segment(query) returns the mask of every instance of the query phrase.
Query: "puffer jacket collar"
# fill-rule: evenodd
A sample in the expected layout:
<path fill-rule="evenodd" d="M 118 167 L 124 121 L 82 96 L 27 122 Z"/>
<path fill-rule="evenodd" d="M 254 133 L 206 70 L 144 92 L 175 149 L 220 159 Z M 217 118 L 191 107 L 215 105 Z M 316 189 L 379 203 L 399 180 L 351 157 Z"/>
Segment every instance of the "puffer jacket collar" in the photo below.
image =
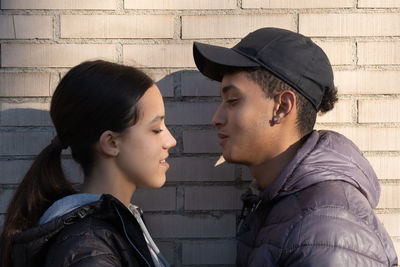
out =
<path fill-rule="evenodd" d="M 372 208 L 376 207 L 378 203 L 380 194 L 380 187 L 376 175 L 371 166 L 354 143 L 342 135 L 332 131 L 313 131 L 288 165 L 283 170 L 277 178 L 262 192 L 257 190 L 257 186 L 254 182 L 248 191 L 242 197 L 245 206 L 250 206 L 261 201 L 270 202 L 280 198 L 297 192 L 319 182 L 339 180 L 349 183 L 356 187 L 368 200 Z"/>

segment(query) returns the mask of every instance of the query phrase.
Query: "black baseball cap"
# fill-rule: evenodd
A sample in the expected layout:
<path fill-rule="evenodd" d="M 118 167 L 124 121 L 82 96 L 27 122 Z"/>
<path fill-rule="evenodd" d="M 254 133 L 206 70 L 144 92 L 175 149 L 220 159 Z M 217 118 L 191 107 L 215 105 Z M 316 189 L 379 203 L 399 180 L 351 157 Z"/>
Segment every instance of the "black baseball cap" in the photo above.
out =
<path fill-rule="evenodd" d="M 317 111 L 325 91 L 330 90 L 334 88 L 333 75 L 332 67 L 324 51 L 309 38 L 297 33 L 288 30 L 276 28 L 262 28 L 248 34 L 237 44 L 233 48 L 228 48 L 195 42 L 193 48 L 194 59 L 197 67 L 202 74 L 213 80 L 221 81 L 225 72 L 230 69 L 241 68 L 262 67 L 274 75 L 288 84 L 310 101 Z"/>

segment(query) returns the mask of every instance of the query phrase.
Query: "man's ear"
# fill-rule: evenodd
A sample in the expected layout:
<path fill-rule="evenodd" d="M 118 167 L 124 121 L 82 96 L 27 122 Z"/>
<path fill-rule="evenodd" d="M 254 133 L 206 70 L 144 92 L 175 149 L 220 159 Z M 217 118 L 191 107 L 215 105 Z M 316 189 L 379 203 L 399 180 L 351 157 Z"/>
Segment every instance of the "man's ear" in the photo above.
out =
<path fill-rule="evenodd" d="M 286 90 L 279 94 L 274 97 L 275 103 L 274 112 L 274 116 L 278 117 L 277 118 L 277 121 L 274 123 L 279 123 L 286 119 L 288 115 L 292 113 L 294 110 L 296 106 L 296 97 L 294 92 L 289 90 Z"/>
<path fill-rule="evenodd" d="M 99 142 L 99 147 L 101 152 L 105 155 L 112 157 L 116 157 L 119 153 L 119 149 L 118 140 L 117 141 L 118 134 L 114 132 L 108 130 L 104 132 L 100 135 Z"/>

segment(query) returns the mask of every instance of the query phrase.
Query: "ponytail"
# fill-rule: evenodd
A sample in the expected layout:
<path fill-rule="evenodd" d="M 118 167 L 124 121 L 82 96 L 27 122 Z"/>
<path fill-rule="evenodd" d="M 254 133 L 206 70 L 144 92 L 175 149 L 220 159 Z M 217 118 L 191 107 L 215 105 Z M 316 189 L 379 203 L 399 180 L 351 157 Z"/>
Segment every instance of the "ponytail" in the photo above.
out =
<path fill-rule="evenodd" d="M 17 233 L 36 225 L 42 215 L 51 205 L 55 201 L 68 195 L 76 193 L 71 184 L 66 178 L 61 166 L 61 151 L 64 148 L 56 137 L 51 144 L 42 150 L 33 163 L 15 192 L 9 204 L 5 218 L 2 233 L 0 237 L 0 248 L 1 266 L 11 266 L 12 236 Z"/>

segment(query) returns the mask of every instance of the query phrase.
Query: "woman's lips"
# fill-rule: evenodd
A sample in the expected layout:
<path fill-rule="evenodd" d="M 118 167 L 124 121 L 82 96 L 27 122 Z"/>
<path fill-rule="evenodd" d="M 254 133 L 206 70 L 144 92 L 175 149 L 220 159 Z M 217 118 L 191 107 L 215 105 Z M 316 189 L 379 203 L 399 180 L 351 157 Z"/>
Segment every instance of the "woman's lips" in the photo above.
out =
<path fill-rule="evenodd" d="M 227 141 L 229 137 L 227 135 L 220 133 L 218 133 L 218 137 L 221 139 L 219 143 L 221 146 L 225 146 L 224 145 Z"/>

